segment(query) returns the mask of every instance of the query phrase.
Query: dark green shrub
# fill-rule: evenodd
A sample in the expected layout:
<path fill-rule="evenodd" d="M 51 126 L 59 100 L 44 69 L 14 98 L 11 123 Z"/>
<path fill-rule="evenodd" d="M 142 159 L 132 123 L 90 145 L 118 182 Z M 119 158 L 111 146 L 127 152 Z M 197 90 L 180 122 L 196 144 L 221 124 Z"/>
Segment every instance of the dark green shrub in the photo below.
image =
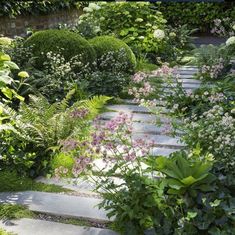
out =
<path fill-rule="evenodd" d="M 110 68 L 114 68 L 115 70 L 115 64 L 113 60 L 111 64 L 105 62 L 105 68 L 102 67 L 102 64 L 104 64 L 104 61 L 108 61 L 110 56 L 111 57 L 117 60 L 115 61 L 119 63 L 121 58 L 122 62 L 122 71 L 125 72 L 132 72 L 136 66 L 136 59 L 134 54 L 127 44 L 124 42 L 114 37 L 110 36 L 99 36 L 94 38 L 89 41 L 95 50 L 97 55 L 97 61 L 99 68 L 106 70 L 110 70 Z"/>
<path fill-rule="evenodd" d="M 30 15 L 41 14 L 45 14 L 58 11 L 60 10 L 72 8 L 83 5 L 82 3 L 78 3 L 78 1 L 76 0 L 54 0 L 34 1 L 30 1 L 10 0 L 1 0 L 0 3 L 0 16 L 8 16 L 12 17 L 19 15 Z"/>
<path fill-rule="evenodd" d="M 235 10 L 235 3 L 232 1 L 228 2 L 216 3 L 201 2 L 201 3 L 196 2 L 192 3 L 192 2 L 185 3 L 179 2 L 181 3 L 172 3 L 174 2 L 166 3 L 156 3 L 157 10 L 161 11 L 164 17 L 170 25 L 182 25 L 186 24 L 192 28 L 199 28 L 203 32 L 209 32 L 214 24 L 214 19 L 222 19 L 227 17 L 234 18 Z"/>
<path fill-rule="evenodd" d="M 36 62 L 36 67 L 41 68 L 46 59 L 46 53 L 51 52 L 63 55 L 66 61 L 68 61 L 72 58 L 76 56 L 81 56 L 84 64 L 91 63 L 95 60 L 96 56 L 94 49 L 90 45 L 87 40 L 83 38 L 79 35 L 75 33 L 64 30 L 47 30 L 43 31 L 40 31 L 34 34 L 29 38 L 26 41 L 24 45 L 27 47 L 33 47 L 32 51 L 34 56 L 37 57 Z"/>

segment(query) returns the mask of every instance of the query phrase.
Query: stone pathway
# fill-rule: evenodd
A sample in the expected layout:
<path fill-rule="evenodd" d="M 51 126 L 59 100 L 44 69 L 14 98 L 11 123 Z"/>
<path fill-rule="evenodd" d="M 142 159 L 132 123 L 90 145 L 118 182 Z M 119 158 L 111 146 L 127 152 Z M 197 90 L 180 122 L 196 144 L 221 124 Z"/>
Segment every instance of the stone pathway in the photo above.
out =
<path fill-rule="evenodd" d="M 73 190 L 80 194 L 74 196 L 54 193 L 34 192 L 29 191 L 23 192 L 0 193 L 0 203 L 9 203 L 26 205 L 33 211 L 55 215 L 76 218 L 85 218 L 97 221 L 109 221 L 104 210 L 98 209 L 97 205 L 101 200 L 96 193 L 91 192 L 96 187 L 89 180 L 81 178 L 76 180 L 76 184 L 72 179 L 71 181 L 63 180 L 58 181 L 54 179 L 48 179 L 41 177 L 38 181 L 50 184 L 56 184 Z M 150 151 L 154 155 L 162 155 L 167 157 L 173 152 L 183 148 L 184 144 L 180 142 L 180 137 L 173 137 L 163 134 L 164 127 L 158 127 L 155 123 L 157 118 L 153 115 L 144 107 L 139 107 L 136 103 L 131 100 L 126 100 L 121 104 L 108 106 L 109 111 L 101 115 L 104 123 L 116 116 L 121 111 L 129 114 L 133 114 L 133 138 L 146 138 L 153 139 L 156 143 L 155 147 Z M 5 223 L 1 222 L 0 226 L 11 232 L 15 232 L 19 235 L 92 235 L 116 235 L 118 234 L 108 229 L 89 228 L 47 221 L 32 219 L 22 219 L 15 221 L 8 221 Z M 193 76 L 198 70 L 195 66 L 184 66 L 178 69 L 180 76 L 180 80 L 183 84 L 184 89 L 197 89 L 200 85 L 200 81 L 194 79 Z M 170 111 L 164 107 L 164 103 L 159 102 L 159 106 L 161 110 L 159 117 L 162 122 L 169 122 L 171 119 L 165 115 Z M 97 160 L 97 165 L 102 166 L 102 161 Z"/>
<path fill-rule="evenodd" d="M 4 229 L 9 232 L 13 232 L 19 235 L 119 235 L 113 231 L 106 229 L 102 229 L 90 227 L 82 227 L 68 224 L 64 224 L 53 222 L 41 220 L 29 219 L 19 219 L 21 220 L 0 222 L 0 226 Z"/>

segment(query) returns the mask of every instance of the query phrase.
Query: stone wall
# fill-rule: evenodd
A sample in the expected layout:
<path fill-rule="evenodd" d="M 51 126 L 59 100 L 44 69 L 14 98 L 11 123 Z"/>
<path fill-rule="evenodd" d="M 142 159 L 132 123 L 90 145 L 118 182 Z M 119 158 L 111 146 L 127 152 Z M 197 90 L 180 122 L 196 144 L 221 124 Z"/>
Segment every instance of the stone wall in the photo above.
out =
<path fill-rule="evenodd" d="M 26 34 L 27 28 L 38 30 L 46 29 L 50 28 L 54 28 L 58 26 L 58 24 L 67 24 L 74 25 L 81 14 L 81 11 L 76 9 L 73 9 L 69 10 L 65 10 L 54 13 L 53 13 L 46 15 L 36 15 L 22 16 L 18 16 L 15 18 L 4 17 L 0 17 L 0 35 L 2 35 L 12 37 L 17 35 L 18 36 L 23 36 Z"/>

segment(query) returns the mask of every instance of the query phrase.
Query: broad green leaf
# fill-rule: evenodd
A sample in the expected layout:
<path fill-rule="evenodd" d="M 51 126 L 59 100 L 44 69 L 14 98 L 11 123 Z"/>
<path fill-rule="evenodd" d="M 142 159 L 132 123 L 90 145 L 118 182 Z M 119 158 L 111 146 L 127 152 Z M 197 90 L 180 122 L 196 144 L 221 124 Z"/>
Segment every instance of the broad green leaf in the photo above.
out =
<path fill-rule="evenodd" d="M 13 90 L 7 87 L 3 87 L 5 88 L 1 88 L 2 93 L 9 99 L 12 99 L 12 95 L 13 95 L 12 91 Z"/>
<path fill-rule="evenodd" d="M 10 61 L 5 61 L 4 64 L 8 66 L 10 69 L 14 69 L 18 70 L 19 68 L 14 62 Z"/>
<path fill-rule="evenodd" d="M 2 53 L 0 55 L 0 61 L 10 61 L 11 59 L 9 55 Z"/>
<path fill-rule="evenodd" d="M 10 84 L 14 81 L 13 80 L 10 76 L 6 75 L 0 75 L 0 82 L 2 82 L 6 84 Z"/>
<path fill-rule="evenodd" d="M 191 185 L 197 181 L 194 177 L 190 176 L 187 177 L 181 180 L 182 183 L 188 186 Z"/>

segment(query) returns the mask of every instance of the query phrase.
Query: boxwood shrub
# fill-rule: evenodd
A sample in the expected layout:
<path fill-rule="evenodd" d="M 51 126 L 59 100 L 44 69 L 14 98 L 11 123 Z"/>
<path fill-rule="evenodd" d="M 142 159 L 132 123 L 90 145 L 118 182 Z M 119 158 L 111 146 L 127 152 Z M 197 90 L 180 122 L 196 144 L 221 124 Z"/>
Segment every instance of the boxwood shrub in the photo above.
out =
<path fill-rule="evenodd" d="M 105 60 L 108 62 L 109 58 L 107 57 L 112 57 L 112 64 L 109 65 L 111 69 L 111 67 L 115 67 L 115 59 L 117 63 L 118 64 L 123 63 L 124 66 L 122 67 L 123 71 L 129 73 L 133 71 L 136 66 L 136 59 L 134 54 L 128 45 L 124 42 L 123 41 L 112 36 L 97 36 L 89 41 L 95 50 L 97 55 L 97 63 L 100 69 L 102 70 L 102 64 Z M 107 63 L 106 64 L 107 67 Z"/>
<path fill-rule="evenodd" d="M 86 39 L 75 33 L 65 30 L 50 29 L 52 30 L 48 30 L 40 31 L 35 33 L 25 41 L 25 47 L 32 47 L 32 51 L 33 55 L 37 58 L 35 66 L 38 68 L 41 68 L 46 59 L 46 53 L 51 52 L 56 54 L 60 54 L 64 57 L 66 61 L 68 61 L 75 56 L 81 55 L 81 59 L 84 64 L 90 63 L 91 65 L 96 59 L 96 55 L 95 51 Z"/>

